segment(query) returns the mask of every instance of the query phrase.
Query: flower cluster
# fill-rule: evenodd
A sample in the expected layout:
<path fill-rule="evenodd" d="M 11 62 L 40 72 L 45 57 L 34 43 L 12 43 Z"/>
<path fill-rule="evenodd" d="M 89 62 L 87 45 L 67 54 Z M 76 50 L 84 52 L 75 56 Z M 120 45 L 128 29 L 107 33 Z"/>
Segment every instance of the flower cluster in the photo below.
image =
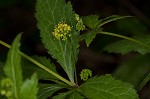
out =
<path fill-rule="evenodd" d="M 1 86 L 0 93 L 2 96 L 6 96 L 8 99 L 12 99 L 13 94 L 12 93 L 11 88 L 13 85 L 12 81 L 10 80 L 12 79 L 6 78 L 2 80 L 1 83 L 0 88 Z"/>
<path fill-rule="evenodd" d="M 82 20 L 77 13 L 76 15 L 75 13 L 75 18 L 77 22 L 76 27 L 77 30 L 80 31 L 85 29 L 85 27 Z"/>
<path fill-rule="evenodd" d="M 87 77 L 92 77 L 92 71 L 88 69 L 83 69 L 80 74 L 81 79 L 85 81 L 89 78 Z"/>
<path fill-rule="evenodd" d="M 70 30 L 71 32 L 71 26 L 70 26 L 67 24 L 63 22 L 59 22 L 61 23 L 57 23 L 59 24 L 54 27 L 54 31 L 52 33 L 56 39 L 61 40 L 65 40 L 72 35 L 69 34 Z"/>

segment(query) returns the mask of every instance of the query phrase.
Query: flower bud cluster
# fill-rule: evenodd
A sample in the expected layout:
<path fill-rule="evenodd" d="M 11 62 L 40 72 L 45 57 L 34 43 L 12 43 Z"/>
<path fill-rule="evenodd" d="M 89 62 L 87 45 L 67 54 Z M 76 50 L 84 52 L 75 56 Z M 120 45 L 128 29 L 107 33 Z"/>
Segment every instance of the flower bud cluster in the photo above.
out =
<path fill-rule="evenodd" d="M 77 30 L 80 31 L 81 31 L 85 29 L 85 27 L 81 18 L 80 18 L 78 14 L 75 14 L 75 18 L 77 22 L 76 27 Z"/>
<path fill-rule="evenodd" d="M 0 93 L 2 96 L 6 96 L 7 98 L 8 99 L 12 99 L 13 94 L 11 90 L 11 88 L 13 85 L 12 81 L 10 80 L 12 79 L 6 78 L 1 81 L 1 85 L 0 86 L 1 86 Z"/>
<path fill-rule="evenodd" d="M 54 31 L 52 33 L 56 39 L 61 40 L 68 40 L 66 39 L 72 35 L 68 33 L 71 32 L 71 26 L 70 26 L 67 24 L 63 22 L 59 22 L 61 23 L 57 23 L 59 24 L 54 27 Z"/>
<path fill-rule="evenodd" d="M 80 74 L 80 78 L 84 81 L 85 81 L 90 77 L 92 77 L 92 71 L 88 69 L 83 69 Z"/>

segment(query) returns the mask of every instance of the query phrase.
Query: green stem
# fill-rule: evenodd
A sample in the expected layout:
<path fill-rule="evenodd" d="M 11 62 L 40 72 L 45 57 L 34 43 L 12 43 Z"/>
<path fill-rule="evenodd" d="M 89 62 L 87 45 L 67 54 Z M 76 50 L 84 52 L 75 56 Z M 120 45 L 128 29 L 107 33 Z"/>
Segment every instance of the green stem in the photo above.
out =
<path fill-rule="evenodd" d="M 102 34 L 113 36 L 121 38 L 134 42 L 138 43 L 146 47 L 150 48 L 150 46 L 149 46 L 145 44 L 144 43 L 132 38 L 118 34 L 107 32 L 100 31 L 99 33 Z"/>
<path fill-rule="evenodd" d="M 75 84 L 69 81 L 58 74 L 54 72 L 40 63 L 37 61 L 33 59 L 27 55 L 21 52 L 20 51 L 20 55 L 32 62 L 44 70 L 56 77 L 67 84 L 71 86 L 75 86 Z M 0 40 L 0 44 L 1 44 L 6 47 L 8 48 L 12 47 L 10 45 Z"/>
<path fill-rule="evenodd" d="M 150 81 L 150 73 L 149 73 L 138 86 L 138 90 L 140 90 L 145 86 L 148 81 Z"/>

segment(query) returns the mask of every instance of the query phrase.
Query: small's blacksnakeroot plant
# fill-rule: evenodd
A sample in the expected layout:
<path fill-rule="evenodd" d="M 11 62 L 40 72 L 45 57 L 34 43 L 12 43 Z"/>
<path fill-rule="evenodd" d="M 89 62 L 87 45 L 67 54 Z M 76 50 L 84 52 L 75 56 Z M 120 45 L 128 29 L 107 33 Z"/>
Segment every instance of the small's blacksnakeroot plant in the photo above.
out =
<path fill-rule="evenodd" d="M 80 77 L 85 82 L 79 86 L 77 79 L 78 75 L 76 72 L 76 66 L 77 58 L 79 51 L 79 42 L 85 40 L 88 47 L 94 38 L 95 38 L 96 34 L 101 34 L 118 37 L 125 40 L 120 42 L 132 47 L 126 49 L 122 49 L 116 44 L 109 45 L 104 49 L 110 52 L 127 53 L 130 51 L 137 51 L 143 54 L 149 52 L 150 48 L 148 44 L 142 43 L 140 38 L 135 39 L 125 36 L 108 32 L 102 31 L 102 26 L 105 24 L 116 20 L 125 18 L 130 16 L 120 16 L 114 15 L 103 19 L 99 19 L 98 15 L 93 15 L 81 17 L 73 11 L 71 3 L 69 2 L 66 3 L 65 0 L 37 0 L 36 7 L 36 11 L 35 15 L 37 20 L 37 25 L 40 31 L 42 41 L 49 53 L 58 62 L 65 72 L 69 78 L 62 77 L 56 69 L 55 65 L 48 60 L 47 58 L 43 57 L 30 57 L 19 50 L 21 34 L 18 35 L 13 42 L 12 46 L 9 45 L 2 41 L 0 41 L 0 44 L 10 48 L 7 58 L 6 62 L 3 68 L 4 74 L 1 78 L 0 85 L 0 98 L 3 99 L 45 99 L 49 98 L 56 99 L 139 99 L 138 95 L 136 91 L 133 86 L 129 83 L 124 82 L 115 78 L 109 74 L 101 76 L 96 76 L 92 77 L 92 71 L 88 69 L 83 69 L 80 74 Z M 140 89 L 143 87 L 150 77 L 149 78 L 149 74 L 143 81 L 140 85 Z M 38 83 L 39 79 L 46 80 L 52 81 L 46 84 L 42 83 Z M 85 34 L 80 34 L 80 31 L 85 31 Z M 137 46 L 132 46 L 133 43 Z M 29 75 L 32 75 L 29 80 Z M 145 50 L 138 50 L 142 48 Z M 22 61 L 20 60 L 22 55 Z M 22 62 L 22 67 L 20 66 Z M 66 90 L 60 91 L 62 89 Z M 26 59 L 30 61 L 26 61 Z"/>

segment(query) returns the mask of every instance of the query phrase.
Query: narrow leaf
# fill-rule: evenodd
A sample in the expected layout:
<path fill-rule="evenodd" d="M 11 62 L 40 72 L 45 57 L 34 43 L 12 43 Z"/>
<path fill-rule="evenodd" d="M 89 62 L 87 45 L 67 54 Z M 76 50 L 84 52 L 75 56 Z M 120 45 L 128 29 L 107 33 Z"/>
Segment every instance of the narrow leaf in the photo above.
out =
<path fill-rule="evenodd" d="M 21 61 L 21 56 L 19 55 L 19 51 L 20 43 L 19 43 L 21 36 L 21 34 L 19 34 L 15 39 L 13 42 L 12 46 L 9 50 L 7 57 L 6 63 L 4 69 L 4 71 L 7 77 L 8 77 L 12 80 L 13 84 L 13 86 L 12 90 L 15 98 L 18 99 L 18 97 L 21 85 L 22 85 L 22 72 L 21 67 L 21 63 L 20 59 Z"/>
<path fill-rule="evenodd" d="M 38 99 L 36 98 L 38 90 L 37 86 L 38 82 L 37 75 L 36 74 L 32 74 L 34 75 L 30 78 L 32 79 L 26 79 L 26 80 L 23 84 L 21 88 L 20 95 L 20 99 Z"/>
<path fill-rule="evenodd" d="M 52 96 L 50 95 L 54 95 L 52 94 L 59 90 L 63 88 L 65 88 L 57 84 L 40 84 L 40 89 L 39 90 L 37 99 L 47 99 L 47 98 Z"/>
<path fill-rule="evenodd" d="M 137 94 L 135 90 L 134 90 L 132 85 L 116 79 L 109 75 L 104 75 L 106 76 L 94 77 L 88 80 L 80 86 L 79 91 L 85 96 L 89 99 L 139 99 Z"/>

